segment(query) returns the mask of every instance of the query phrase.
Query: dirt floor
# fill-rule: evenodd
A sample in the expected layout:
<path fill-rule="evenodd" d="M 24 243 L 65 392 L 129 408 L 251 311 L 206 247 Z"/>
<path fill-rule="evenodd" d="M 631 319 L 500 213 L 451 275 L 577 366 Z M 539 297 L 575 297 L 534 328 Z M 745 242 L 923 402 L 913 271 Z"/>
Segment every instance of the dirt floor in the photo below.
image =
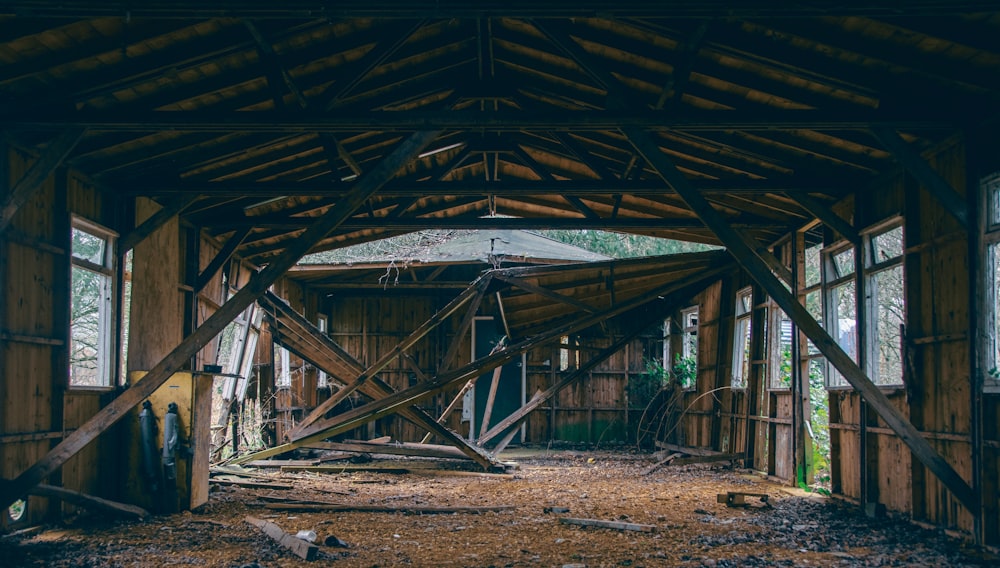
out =
<path fill-rule="evenodd" d="M 184 565 L 235 568 L 282 567 L 310 565 L 348 567 L 407 566 L 507 567 L 512 566 L 720 566 L 996 566 L 997 558 L 965 546 L 947 536 L 892 519 L 868 520 L 849 505 L 765 481 L 752 473 L 702 465 L 665 466 L 646 476 L 642 473 L 654 462 L 649 454 L 538 450 L 516 450 L 503 456 L 519 463 L 513 475 L 486 477 L 441 473 L 442 460 L 397 459 L 367 463 L 435 469 L 438 473 L 378 473 L 362 471 L 331 473 L 261 473 L 295 486 L 290 491 L 214 485 L 211 501 L 198 510 L 144 521 L 115 521 L 83 516 L 71 525 L 0 538 L 0 566 L 95 567 L 151 567 Z M 513 509 L 478 513 L 428 514 L 371 512 L 275 511 L 265 505 L 295 500 L 386 507 L 509 506 Z M 319 543 L 332 534 L 348 547 L 320 546 L 317 559 L 306 563 L 243 520 L 249 515 L 271 521 L 290 533 L 309 529 L 319 534 Z M 562 516 L 654 526 L 653 533 L 579 526 L 560 523 Z M 758 498 L 746 499 L 750 507 L 733 509 L 717 501 L 717 493 L 737 491 L 768 494 L 768 506 L 762 508 Z"/>

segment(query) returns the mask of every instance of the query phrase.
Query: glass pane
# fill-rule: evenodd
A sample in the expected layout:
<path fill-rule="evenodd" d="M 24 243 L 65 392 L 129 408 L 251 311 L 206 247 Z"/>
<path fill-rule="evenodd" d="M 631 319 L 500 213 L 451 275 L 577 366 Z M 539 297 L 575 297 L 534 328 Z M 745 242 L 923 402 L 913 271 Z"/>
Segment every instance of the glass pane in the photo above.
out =
<path fill-rule="evenodd" d="M 835 316 L 828 323 L 827 329 L 845 352 L 856 362 L 857 358 L 856 307 L 856 291 L 854 282 L 851 281 L 831 289 L 831 303 Z M 828 385 L 832 387 L 837 386 L 846 386 L 847 382 L 843 378 L 840 373 L 829 366 Z"/>
<path fill-rule="evenodd" d="M 750 350 L 751 340 L 751 320 L 748 316 L 737 320 L 734 336 L 734 343 L 732 369 L 732 376 L 731 387 L 741 389 L 747 387 L 750 369 L 751 354 Z"/>
<path fill-rule="evenodd" d="M 854 263 L 854 252 L 852 248 L 833 254 L 833 261 L 835 273 L 835 277 L 843 277 L 854 273 L 855 264 Z"/>
<path fill-rule="evenodd" d="M 736 315 L 739 316 L 751 313 L 750 312 L 752 307 L 752 293 L 751 289 L 746 289 L 739 292 L 738 291 L 736 305 Z"/>
<path fill-rule="evenodd" d="M 874 275 L 872 295 L 877 306 L 877 316 L 875 322 L 876 343 L 874 382 L 880 385 L 902 385 L 902 367 L 901 326 L 904 321 L 903 269 L 900 265 L 891 269 L 880 271 Z"/>
<path fill-rule="evenodd" d="M 807 310 L 820 325 L 823 326 L 822 307 L 822 295 L 821 290 L 816 290 L 807 294 L 806 295 L 806 306 Z M 812 341 L 808 339 L 808 354 L 818 354 L 819 350 L 814 345 Z"/>
<path fill-rule="evenodd" d="M 107 340 L 110 299 L 110 278 L 102 274 L 74 266 L 71 273 L 72 283 L 70 327 L 70 371 L 69 384 L 75 386 L 106 386 L 110 383 L 106 373 L 108 357 Z"/>
<path fill-rule="evenodd" d="M 72 255 L 77 258 L 83 259 L 102 266 L 105 264 L 106 240 L 102 238 L 75 227 L 72 230 Z"/>
<path fill-rule="evenodd" d="M 992 216 L 991 214 L 992 224 L 1000 224 L 1000 176 L 993 178 L 989 184 L 992 200 Z"/>
<path fill-rule="evenodd" d="M 902 227 L 897 227 L 889 231 L 879 234 L 872 239 L 872 255 L 873 263 L 876 264 L 903 256 L 903 231 Z"/>
<path fill-rule="evenodd" d="M 993 294 L 994 301 L 993 318 L 993 350 L 994 354 L 991 369 L 990 367 L 991 378 L 995 380 L 1000 380 L 1000 244 L 995 244 L 990 247 L 992 260 Z"/>
<path fill-rule="evenodd" d="M 778 327 L 778 335 L 776 343 L 772 348 L 777 350 L 776 352 L 772 351 L 772 358 L 777 358 L 778 363 L 771 378 L 771 389 L 787 389 L 791 387 L 792 367 L 792 359 L 791 355 L 792 341 L 792 326 L 791 321 L 784 312 L 779 311 L 778 316 L 780 319 Z"/>
<path fill-rule="evenodd" d="M 820 267 L 821 269 L 821 245 L 818 244 L 813 246 L 806 248 L 804 252 L 805 274 L 805 287 L 808 288 L 819 284 L 821 276 Z"/>

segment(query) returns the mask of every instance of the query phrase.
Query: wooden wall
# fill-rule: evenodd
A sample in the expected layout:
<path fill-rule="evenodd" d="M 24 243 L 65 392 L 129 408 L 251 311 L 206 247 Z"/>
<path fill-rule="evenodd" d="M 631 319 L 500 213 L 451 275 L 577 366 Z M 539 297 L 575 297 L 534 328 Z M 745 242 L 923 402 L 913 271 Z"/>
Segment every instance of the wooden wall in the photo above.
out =
<path fill-rule="evenodd" d="M 70 266 L 70 212 L 110 228 L 115 228 L 114 205 L 84 179 L 61 167 L 46 179 L 28 201 L 17 212 L 0 242 L 0 426 L 0 477 L 12 478 L 32 465 L 60 440 L 65 432 L 78 426 L 99 410 L 114 394 L 109 390 L 68 389 L 68 362 Z M 112 445 L 105 437 L 85 448 L 48 479 L 48 483 L 94 494 L 109 494 L 115 483 L 115 470 L 102 467 Z M 0 198 L 24 176 L 35 160 L 34 153 L 9 144 L 0 146 Z M 30 496 L 28 512 L 19 525 L 39 522 L 50 515 L 58 515 L 64 512 L 60 502 Z M 5 513 L 0 516 L 0 527 L 12 524 Z M 66 505 L 65 512 L 70 513 L 75 509 Z"/>

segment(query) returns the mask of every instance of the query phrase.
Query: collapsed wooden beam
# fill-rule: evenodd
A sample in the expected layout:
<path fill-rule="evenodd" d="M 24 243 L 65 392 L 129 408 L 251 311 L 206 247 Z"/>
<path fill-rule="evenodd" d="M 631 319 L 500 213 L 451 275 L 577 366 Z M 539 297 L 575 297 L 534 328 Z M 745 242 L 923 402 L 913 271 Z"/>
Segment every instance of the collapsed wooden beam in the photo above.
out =
<path fill-rule="evenodd" d="M 383 398 L 395 392 L 393 388 L 381 380 L 370 371 L 366 372 L 362 364 L 290 307 L 283 300 L 267 292 L 259 302 L 271 311 L 281 325 L 274 326 L 274 341 L 280 344 L 333 377 L 342 376 L 345 372 L 354 378 L 323 404 L 333 400 L 338 402 L 355 390 L 374 400 Z M 486 470 L 497 466 L 491 457 L 470 444 L 463 438 L 417 407 L 411 406 L 399 409 L 400 416 L 438 436 L 478 463 Z M 240 459 L 241 463 L 247 460 L 261 458 L 270 453 L 268 449 Z M 440 313 L 458 308 L 449 303 Z M 299 437 L 309 435 L 313 430 L 308 429 Z M 295 440 L 297 436 L 290 436 L 290 440 Z M 335 403 L 327 405 L 332 409 Z"/>
<path fill-rule="evenodd" d="M 383 444 L 359 441 L 351 441 L 347 442 L 318 442 L 307 445 L 308 448 L 345 452 L 396 455 L 415 457 L 421 457 L 455 459 L 469 459 L 462 451 L 452 446 L 409 443 L 387 443 Z"/>
<path fill-rule="evenodd" d="M 98 497 L 84 494 L 79 492 L 60 487 L 43 484 L 40 484 L 31 489 L 30 494 L 43 497 L 59 499 L 63 501 L 89 509 L 97 509 L 137 518 L 144 519 L 150 516 L 149 512 L 142 508 L 134 505 L 121 503 Z"/>
<path fill-rule="evenodd" d="M 700 272 L 696 278 L 680 282 L 672 282 L 650 290 L 647 295 L 631 299 L 599 313 L 580 317 L 510 346 L 499 352 L 480 359 L 458 369 L 440 374 L 425 382 L 319 422 L 314 427 L 316 431 L 292 442 L 234 461 L 238 463 L 249 458 L 257 459 L 279 454 L 352 429 L 369 421 L 391 414 L 401 407 L 415 404 L 458 383 L 492 370 L 524 352 L 562 336 L 580 331 L 613 317 L 638 308 L 675 292 L 679 294 L 692 293 L 701 288 L 706 281 L 731 268 L 729 263 L 715 265 Z"/>
<path fill-rule="evenodd" d="M 477 296 L 481 297 L 483 292 L 490 283 L 491 278 L 485 277 L 478 281 L 440 310 L 396 346 L 359 374 L 353 383 L 360 384 L 372 377 L 390 363 L 403 352 L 410 348 L 453 314 L 465 304 Z M 336 402 L 330 403 L 331 398 L 319 405 L 306 416 L 302 420 L 298 425 L 289 432 L 289 437 L 293 439 L 299 437 L 318 419 L 335 406 Z"/>
<path fill-rule="evenodd" d="M 200 326 L 147 373 L 142 380 L 137 382 L 65 438 L 46 455 L 10 482 L 0 485 L 0 508 L 7 507 L 51 474 L 160 387 L 172 374 L 183 367 L 204 346 L 314 246 L 350 216 L 403 166 L 427 147 L 439 135 L 438 131 L 420 131 L 410 136 L 378 164 L 356 187 L 358 192 L 338 202 L 303 233 L 300 237 L 289 244 L 285 252 L 274 260 L 263 270 L 253 275 L 247 285 L 236 293 Z"/>
<path fill-rule="evenodd" d="M 248 515 L 245 519 L 247 523 L 259 528 L 262 532 L 282 546 L 301 558 L 308 561 L 314 560 L 318 553 L 318 546 L 288 533 L 272 522 L 256 518 Z"/>

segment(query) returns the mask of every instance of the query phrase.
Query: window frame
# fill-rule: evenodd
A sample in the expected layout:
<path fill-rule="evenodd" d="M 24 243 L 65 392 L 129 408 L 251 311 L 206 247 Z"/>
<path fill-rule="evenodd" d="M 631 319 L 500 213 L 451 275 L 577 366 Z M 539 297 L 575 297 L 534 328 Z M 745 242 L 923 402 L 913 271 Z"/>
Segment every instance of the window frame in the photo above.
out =
<path fill-rule="evenodd" d="M 329 318 L 325 314 L 317 313 L 317 319 L 316 324 L 318 332 L 325 337 L 328 337 L 329 329 Z M 329 377 L 326 372 L 321 369 L 317 368 L 317 388 L 325 388 L 329 387 Z"/>
<path fill-rule="evenodd" d="M 861 348 L 857 331 L 858 311 L 859 302 L 857 285 L 856 258 L 851 272 L 845 275 L 839 274 L 835 258 L 848 250 L 853 250 L 854 255 L 860 254 L 857 246 L 846 240 L 841 240 L 821 249 L 821 276 L 823 327 L 834 340 L 849 356 L 851 351 L 839 343 L 840 329 L 839 313 L 834 293 L 840 288 L 853 285 L 855 305 L 853 339 L 855 352 L 853 359 L 857 364 Z M 826 390 L 853 390 L 853 386 L 847 382 L 828 360 L 824 364 L 824 382 Z"/>
<path fill-rule="evenodd" d="M 695 390 L 697 387 L 697 383 L 699 371 L 699 341 L 698 341 L 700 318 L 700 306 L 696 304 L 680 310 L 680 315 L 681 345 L 680 354 L 683 359 L 694 358 L 695 375 L 694 379 L 690 385 L 682 385 L 682 390 Z M 695 319 L 692 326 L 689 318 L 693 315 Z M 693 347 L 689 338 L 694 337 Z M 673 370 L 673 362 L 670 369 Z"/>
<path fill-rule="evenodd" d="M 984 228 L 983 247 L 985 254 L 983 269 L 985 304 L 984 309 L 983 340 L 985 344 L 985 360 L 982 367 L 984 372 L 983 388 L 984 392 L 995 394 L 1000 393 L 1000 377 L 989 374 L 994 370 L 1000 370 L 1000 290 L 997 290 L 996 282 L 1000 279 L 1000 274 L 996 273 L 998 264 L 1000 264 L 1000 171 L 983 178 L 980 183 L 983 190 L 987 215 Z"/>
<path fill-rule="evenodd" d="M 879 357 L 877 355 L 879 341 L 878 334 L 879 311 L 877 275 L 899 268 L 900 272 L 903 301 L 902 324 L 906 325 L 906 286 L 905 259 L 906 237 L 902 216 L 894 215 L 868 227 L 861 231 L 864 290 L 866 337 L 867 345 L 858 347 L 865 349 L 866 375 L 881 389 L 900 389 L 905 387 L 903 362 L 904 350 L 901 337 L 899 346 L 900 364 L 900 375 L 897 382 L 883 384 L 880 379 Z M 899 228 L 902 233 L 901 249 L 899 256 L 887 260 L 877 261 L 874 250 L 876 238 Z"/>
<path fill-rule="evenodd" d="M 748 388 L 751 369 L 752 316 L 754 308 L 753 301 L 753 290 L 751 285 L 736 291 L 735 299 L 733 345 L 730 379 L 730 385 L 733 390 L 744 390 Z M 743 301 L 745 297 L 747 301 L 745 305 Z"/>
<path fill-rule="evenodd" d="M 116 352 L 119 343 L 115 336 L 117 312 L 115 302 L 117 289 L 115 279 L 117 264 L 116 250 L 118 233 L 91 220 L 75 214 L 70 214 L 70 249 L 68 253 L 70 267 L 70 292 L 68 296 L 68 309 L 72 315 L 74 295 L 72 287 L 73 271 L 78 269 L 98 274 L 102 281 L 101 287 L 104 292 L 104 297 L 99 299 L 98 316 L 98 338 L 97 374 L 100 384 L 91 385 L 74 383 L 72 370 L 73 330 L 72 316 L 70 317 L 67 346 L 68 350 L 66 382 L 68 389 L 108 391 L 116 388 L 118 375 L 115 370 Z M 72 231 L 80 231 L 104 241 L 101 263 L 96 263 L 91 260 L 74 254 Z"/>

